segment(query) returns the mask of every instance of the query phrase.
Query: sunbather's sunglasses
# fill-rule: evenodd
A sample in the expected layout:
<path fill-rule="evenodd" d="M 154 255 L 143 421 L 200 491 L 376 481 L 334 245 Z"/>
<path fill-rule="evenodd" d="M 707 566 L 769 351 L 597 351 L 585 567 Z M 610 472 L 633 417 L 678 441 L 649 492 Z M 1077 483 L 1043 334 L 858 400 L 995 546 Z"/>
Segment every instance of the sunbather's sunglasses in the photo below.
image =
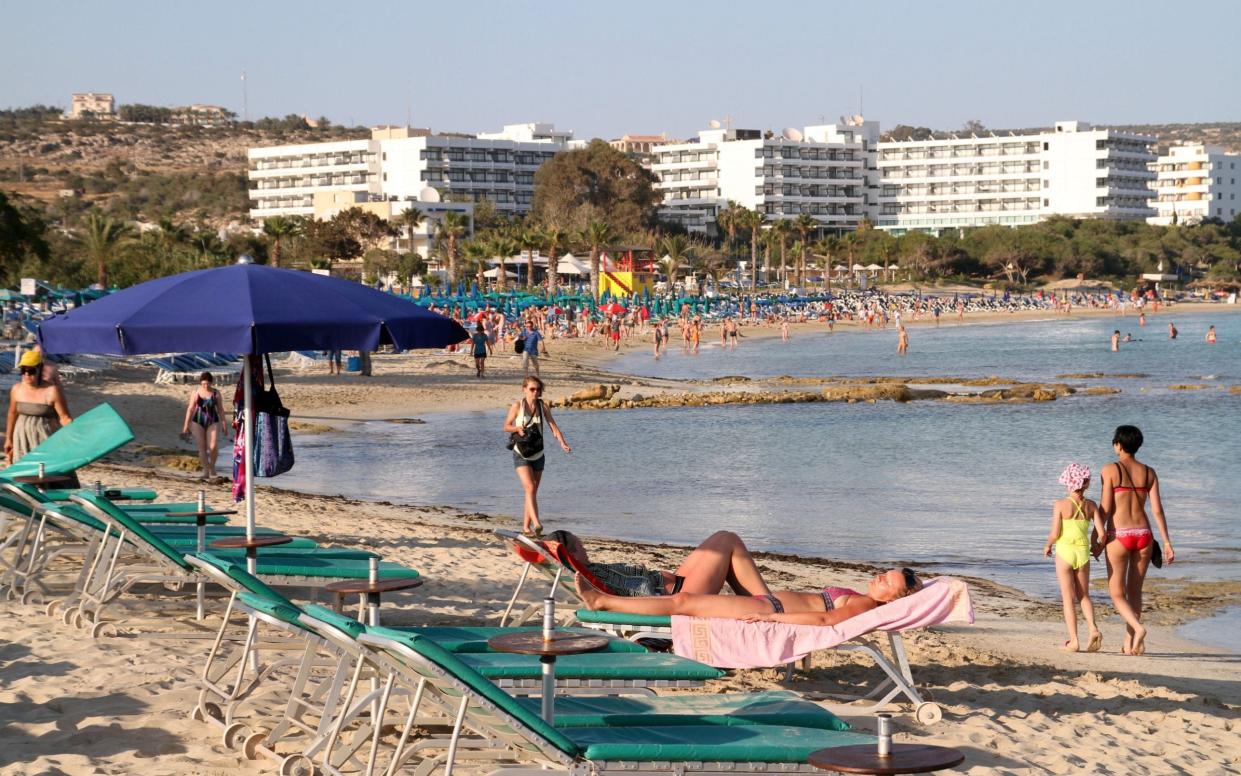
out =
<path fill-rule="evenodd" d="M 915 572 L 909 568 L 902 568 L 901 572 L 906 585 L 906 589 L 910 591 L 914 590 L 917 586 L 918 582 Z"/>
<path fill-rule="evenodd" d="M 40 369 L 39 367 L 23 366 L 19 368 L 20 373 L 24 375 L 34 375 L 38 373 Z"/>

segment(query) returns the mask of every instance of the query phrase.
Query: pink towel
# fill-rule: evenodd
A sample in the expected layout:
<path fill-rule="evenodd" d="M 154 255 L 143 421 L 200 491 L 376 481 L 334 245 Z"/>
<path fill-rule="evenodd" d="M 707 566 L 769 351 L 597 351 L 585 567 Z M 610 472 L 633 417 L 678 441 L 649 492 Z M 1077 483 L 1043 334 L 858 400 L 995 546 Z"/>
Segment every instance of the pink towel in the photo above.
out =
<path fill-rule="evenodd" d="M 872 631 L 901 631 L 949 622 L 973 623 L 974 617 L 968 586 L 958 578 L 941 577 L 927 582 L 923 590 L 833 625 L 824 626 L 798 625 L 770 622 L 750 623 L 732 619 L 672 616 L 672 630 L 675 653 L 720 668 L 753 668 L 779 666 L 798 660 L 814 651 L 831 648 Z"/>

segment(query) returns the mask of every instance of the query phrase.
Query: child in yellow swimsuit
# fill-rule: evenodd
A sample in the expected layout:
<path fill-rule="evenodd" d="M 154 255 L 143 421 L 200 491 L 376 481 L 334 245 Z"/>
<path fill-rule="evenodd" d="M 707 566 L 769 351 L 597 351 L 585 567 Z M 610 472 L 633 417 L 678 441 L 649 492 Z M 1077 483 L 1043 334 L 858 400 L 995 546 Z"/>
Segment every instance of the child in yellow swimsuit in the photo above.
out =
<path fill-rule="evenodd" d="M 1093 605 L 1089 596 L 1089 581 L 1090 559 L 1104 533 L 1103 518 L 1097 504 L 1083 496 L 1089 487 L 1091 474 L 1088 467 L 1073 462 L 1064 471 L 1058 480 L 1067 490 L 1066 497 L 1054 502 L 1051 528 L 1044 551 L 1044 556 L 1051 556 L 1054 546 L 1056 571 L 1062 596 L 1063 612 L 1068 635 L 1062 650 L 1074 652 L 1079 651 L 1076 608 L 1079 603 L 1090 632 L 1090 638 L 1085 651 L 1094 652 L 1100 650 L 1102 638 L 1095 621 Z"/>

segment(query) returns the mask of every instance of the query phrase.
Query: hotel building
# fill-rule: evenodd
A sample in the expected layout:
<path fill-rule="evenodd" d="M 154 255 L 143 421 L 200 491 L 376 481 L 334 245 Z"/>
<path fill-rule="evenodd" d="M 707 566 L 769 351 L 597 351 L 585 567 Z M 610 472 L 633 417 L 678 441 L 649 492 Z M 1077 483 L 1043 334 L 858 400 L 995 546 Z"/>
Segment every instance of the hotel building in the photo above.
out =
<path fill-rule="evenodd" d="M 1187 225 L 1198 223 L 1207 218 L 1216 218 L 1231 222 L 1236 216 L 1241 203 L 1237 199 L 1241 189 L 1238 183 L 1241 173 L 1237 168 L 1241 156 L 1226 153 L 1220 148 L 1196 143 L 1170 147 L 1168 155 L 1159 157 L 1150 167 L 1157 177 L 1152 183 L 1155 196 L 1153 205 L 1157 213 L 1146 220 L 1150 223 L 1160 225 L 1180 224 Z"/>
<path fill-rule="evenodd" d="M 769 220 L 793 219 L 802 214 L 812 215 L 824 229 L 841 230 L 855 229 L 871 204 L 871 189 L 877 189 L 873 159 L 878 137 L 878 123 L 858 120 L 852 123 L 806 127 L 804 131 L 786 130 L 780 136 L 747 129 L 715 128 L 699 132 L 697 142 L 660 145 L 652 147 L 652 169 L 663 197 L 659 216 L 696 232 L 715 233 L 717 214 L 730 200 L 765 214 Z"/>
<path fill-rule="evenodd" d="M 1034 133 L 879 142 L 877 162 L 880 184 L 875 226 L 899 234 L 914 230 L 931 232 L 996 224 L 1013 226 L 1034 223 L 1052 215 L 1123 220 L 1144 219 L 1154 215 L 1149 185 L 1155 174 L 1148 166 L 1155 161 L 1153 137 L 1091 127 L 1084 122 L 1058 121 L 1052 130 Z"/>
<path fill-rule="evenodd" d="M 551 124 L 532 123 L 505 126 L 501 132 L 474 134 L 432 134 L 430 130 L 404 127 L 375 127 L 369 139 L 249 149 L 250 216 L 258 221 L 276 215 L 315 216 L 315 193 L 337 192 L 366 197 L 368 201 L 395 200 L 421 201 L 427 188 L 435 189 L 442 200 L 457 202 L 491 201 L 499 212 L 520 216 L 531 209 L 534 171 L 566 146 L 573 133 L 555 130 Z"/>

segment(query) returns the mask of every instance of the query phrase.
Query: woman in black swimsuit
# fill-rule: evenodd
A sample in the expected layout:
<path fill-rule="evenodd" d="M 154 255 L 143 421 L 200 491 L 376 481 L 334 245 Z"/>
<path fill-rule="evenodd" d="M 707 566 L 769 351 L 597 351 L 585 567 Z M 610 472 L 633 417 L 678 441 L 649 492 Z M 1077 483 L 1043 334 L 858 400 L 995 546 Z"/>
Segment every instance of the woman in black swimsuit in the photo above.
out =
<path fill-rule="evenodd" d="M 191 395 L 188 404 L 181 434 L 182 438 L 187 439 L 192 435 L 196 443 L 203 473 L 200 479 L 215 482 L 218 478 L 215 468 L 218 452 L 219 437 L 227 434 L 223 418 L 222 402 L 219 391 L 215 388 L 213 375 L 209 372 L 203 372 L 200 376 L 199 385 Z"/>

